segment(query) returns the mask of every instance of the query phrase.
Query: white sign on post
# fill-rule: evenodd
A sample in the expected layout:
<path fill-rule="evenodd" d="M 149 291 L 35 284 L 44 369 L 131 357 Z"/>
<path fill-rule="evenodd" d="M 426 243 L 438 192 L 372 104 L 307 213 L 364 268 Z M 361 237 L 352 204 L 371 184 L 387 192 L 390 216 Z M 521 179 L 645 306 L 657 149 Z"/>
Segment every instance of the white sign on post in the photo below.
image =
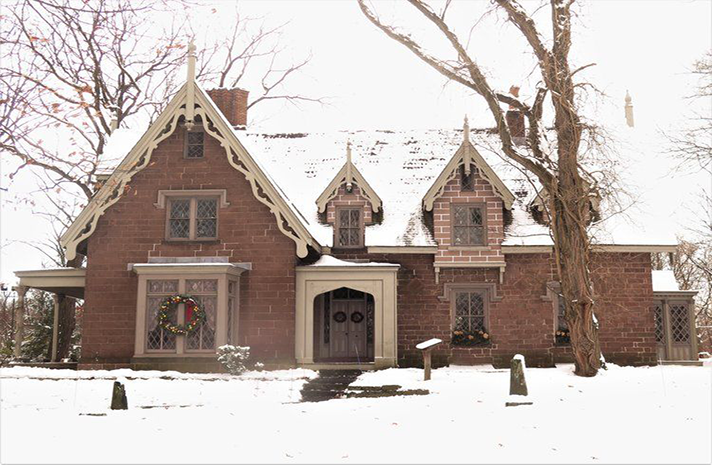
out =
<path fill-rule="evenodd" d="M 416 349 L 421 350 L 423 355 L 424 365 L 424 381 L 430 380 L 431 376 L 431 349 L 441 343 L 442 343 L 442 340 L 437 338 L 433 338 L 426 341 L 420 343 L 416 345 Z"/>

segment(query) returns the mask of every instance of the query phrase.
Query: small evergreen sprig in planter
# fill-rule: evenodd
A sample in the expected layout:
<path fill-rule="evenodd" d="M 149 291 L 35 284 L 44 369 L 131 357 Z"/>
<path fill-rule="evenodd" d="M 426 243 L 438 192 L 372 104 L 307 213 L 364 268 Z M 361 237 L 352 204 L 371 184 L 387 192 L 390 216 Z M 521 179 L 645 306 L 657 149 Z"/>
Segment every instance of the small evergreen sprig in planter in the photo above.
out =
<path fill-rule="evenodd" d="M 485 331 L 481 330 L 469 331 L 455 330 L 452 334 L 451 344 L 458 346 L 476 346 L 490 343 L 490 335 Z"/>
<path fill-rule="evenodd" d="M 555 332 L 555 337 L 557 345 L 558 344 L 569 344 L 570 342 L 570 331 L 567 329 L 560 329 Z"/>

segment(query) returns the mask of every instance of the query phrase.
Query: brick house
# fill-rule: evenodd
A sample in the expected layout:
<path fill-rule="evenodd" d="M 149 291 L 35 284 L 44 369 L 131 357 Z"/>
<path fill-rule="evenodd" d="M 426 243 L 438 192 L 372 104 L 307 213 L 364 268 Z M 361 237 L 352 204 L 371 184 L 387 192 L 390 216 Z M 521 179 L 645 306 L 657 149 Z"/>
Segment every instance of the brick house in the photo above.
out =
<path fill-rule="evenodd" d="M 259 134 L 247 132 L 247 92 L 241 89 L 205 91 L 189 78 L 156 121 L 133 138 L 128 130 L 120 129 L 113 134 L 106 152 L 117 156 L 96 194 L 61 239 L 69 258 L 86 255 L 86 268 L 17 272 L 21 284 L 84 299 L 81 368 L 170 368 L 200 371 L 216 370 L 215 348 L 228 343 L 251 347 L 255 358 L 271 366 L 338 366 L 381 367 L 417 365 L 421 361 L 415 344 L 435 336 L 445 341 L 433 354 L 434 364 L 507 364 L 515 353 L 523 353 L 531 366 L 548 366 L 571 359 L 548 231 L 541 209 L 543 196 L 522 173 L 500 160 L 488 130 L 419 131 L 361 131 L 333 134 Z M 595 244 L 592 260 L 602 350 L 607 360 L 620 364 L 647 365 L 663 360 L 697 359 L 691 292 L 679 291 L 664 273 L 651 271 L 651 252 L 674 252 L 675 242 L 651 242 L 642 234 L 633 243 L 605 233 Z M 170 334 L 156 319 L 162 299 L 177 294 L 190 294 L 205 311 L 208 319 L 187 335 Z M 175 324 L 185 324 L 188 314 L 180 304 L 171 315 Z M 520 122 L 512 111 L 507 118 L 514 129 Z M 596 213 L 605 203 L 591 202 Z"/>

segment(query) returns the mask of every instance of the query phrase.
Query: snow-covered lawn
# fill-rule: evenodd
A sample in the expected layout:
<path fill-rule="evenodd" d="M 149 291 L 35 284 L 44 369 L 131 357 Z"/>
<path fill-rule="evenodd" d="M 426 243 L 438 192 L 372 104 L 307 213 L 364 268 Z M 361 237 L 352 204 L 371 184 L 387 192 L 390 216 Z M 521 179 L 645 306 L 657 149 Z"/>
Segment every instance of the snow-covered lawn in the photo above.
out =
<path fill-rule="evenodd" d="M 628 368 L 613 366 L 592 380 L 572 376 L 570 365 L 553 369 L 528 369 L 526 377 L 534 406 L 504 407 L 508 392 L 509 372 L 488 367 L 452 367 L 434 370 L 432 381 L 422 382 L 422 369 L 393 369 L 363 374 L 354 384 L 367 386 L 397 384 L 407 388 L 430 389 L 430 396 L 341 399 L 318 403 L 299 403 L 301 386 L 316 373 L 305 370 L 248 373 L 237 379 L 222 375 L 182 375 L 177 373 L 117 371 L 77 372 L 27 368 L 0 369 L 0 463 L 109 463 L 362 462 L 451 463 L 455 462 L 546 463 L 614 462 L 657 463 L 711 463 L 712 367 L 661 366 L 652 368 Z M 125 381 L 130 408 L 127 412 L 108 410 L 113 378 Z"/>

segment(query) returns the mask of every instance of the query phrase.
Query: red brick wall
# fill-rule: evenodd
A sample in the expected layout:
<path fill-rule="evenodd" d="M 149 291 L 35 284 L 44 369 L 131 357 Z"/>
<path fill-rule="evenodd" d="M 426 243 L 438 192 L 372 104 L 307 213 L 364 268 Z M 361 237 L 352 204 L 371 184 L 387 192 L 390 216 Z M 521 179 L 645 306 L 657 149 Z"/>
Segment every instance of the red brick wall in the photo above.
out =
<path fill-rule="evenodd" d="M 228 162 L 224 151 L 214 139 L 206 135 L 205 158 L 187 160 L 183 158 L 184 131 L 180 128 L 154 151 L 150 165 L 133 178 L 125 195 L 102 216 L 94 233 L 89 239 L 82 355 L 82 367 L 126 366 L 133 355 L 137 293 L 137 276 L 126 269 L 128 263 L 146 263 L 149 257 L 197 257 L 220 256 L 235 262 L 251 262 L 254 268 L 242 275 L 239 344 L 251 346 L 256 358 L 291 363 L 294 359 L 295 243 L 279 232 L 275 219 L 268 209 L 254 198 L 248 182 Z M 219 210 L 219 239 L 213 242 L 173 243 L 164 241 L 166 210 L 154 207 L 159 189 L 226 189 L 229 206 Z"/>
<path fill-rule="evenodd" d="M 447 183 L 441 195 L 435 202 L 433 207 L 434 233 L 435 238 L 438 243 L 437 262 L 471 263 L 476 262 L 503 262 L 504 258 L 501 249 L 501 243 L 504 239 L 503 204 L 501 199 L 497 196 L 489 183 L 477 174 L 473 174 L 474 191 L 460 191 L 460 176 L 458 175 Z M 451 203 L 475 203 L 486 204 L 486 247 L 452 247 L 451 242 Z M 473 172 L 477 172 L 474 165 Z"/>
<path fill-rule="evenodd" d="M 554 336 L 554 303 L 547 297 L 546 282 L 556 280 L 553 260 L 549 254 L 507 255 L 504 282 L 499 285 L 499 271 L 495 269 L 442 269 L 436 285 L 432 255 L 388 255 L 340 254 L 339 258 L 363 258 L 400 264 L 398 284 L 398 353 L 400 366 L 420 366 L 421 354 L 414 348 L 417 343 L 433 337 L 441 338 L 445 342 L 432 354 L 435 365 L 492 363 L 496 366 L 508 366 L 512 356 L 517 353 L 524 354 L 529 366 L 550 366 L 556 361 L 571 362 L 570 347 L 556 346 Z M 596 254 L 592 266 L 597 297 L 596 314 L 601 325 L 600 339 L 604 356 L 613 363 L 638 365 L 655 363 L 654 325 L 652 311 L 652 289 L 649 254 Z M 450 346 L 450 302 L 441 300 L 446 283 L 471 283 L 495 283 L 499 300 L 489 303 L 489 329 L 492 344 L 471 348 Z"/>

